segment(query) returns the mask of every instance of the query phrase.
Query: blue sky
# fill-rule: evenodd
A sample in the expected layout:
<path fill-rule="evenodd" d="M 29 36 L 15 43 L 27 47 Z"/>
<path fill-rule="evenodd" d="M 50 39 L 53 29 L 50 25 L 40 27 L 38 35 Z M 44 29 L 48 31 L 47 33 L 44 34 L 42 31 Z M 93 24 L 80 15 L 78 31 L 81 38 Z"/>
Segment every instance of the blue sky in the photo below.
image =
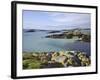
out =
<path fill-rule="evenodd" d="M 91 15 L 88 13 L 77 13 L 61 12 L 56 12 L 40 11 L 33 11 L 35 10 L 31 11 L 27 10 L 23 10 L 23 28 L 26 29 L 37 29 L 52 30 L 61 30 L 66 29 L 81 28 L 90 28 L 91 19 Z"/>

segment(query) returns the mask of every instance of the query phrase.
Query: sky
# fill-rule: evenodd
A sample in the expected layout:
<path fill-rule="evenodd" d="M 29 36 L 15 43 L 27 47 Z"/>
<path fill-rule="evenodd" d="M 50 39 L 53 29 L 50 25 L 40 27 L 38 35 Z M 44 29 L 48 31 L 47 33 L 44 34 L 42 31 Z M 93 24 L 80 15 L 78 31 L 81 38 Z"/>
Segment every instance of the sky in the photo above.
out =
<path fill-rule="evenodd" d="M 67 29 L 82 28 L 90 28 L 91 18 L 91 14 L 87 13 L 79 13 L 71 12 L 73 13 L 69 12 L 58 12 L 42 11 L 37 11 L 31 10 L 33 11 L 29 10 L 23 10 L 23 29 L 35 29 L 50 30 L 62 30 Z"/>

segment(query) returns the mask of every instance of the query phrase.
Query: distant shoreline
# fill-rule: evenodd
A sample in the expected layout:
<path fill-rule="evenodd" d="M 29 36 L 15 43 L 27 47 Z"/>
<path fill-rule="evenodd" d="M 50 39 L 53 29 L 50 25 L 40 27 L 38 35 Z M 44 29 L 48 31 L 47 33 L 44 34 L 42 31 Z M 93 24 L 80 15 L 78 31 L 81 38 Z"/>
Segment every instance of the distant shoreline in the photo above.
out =
<path fill-rule="evenodd" d="M 82 30 L 90 30 L 90 28 L 81 29 L 79 28 L 74 28 L 76 29 L 72 29 L 66 30 L 68 29 L 62 30 L 46 30 L 32 29 L 22 29 L 26 32 L 32 32 L 43 31 L 43 32 L 47 31 L 48 35 L 44 37 L 47 38 L 60 39 L 72 39 L 73 37 L 77 37 L 77 41 L 90 42 L 91 34 L 89 33 L 87 34 L 82 32 Z M 60 33 L 58 34 L 55 33 Z M 61 34 L 61 32 L 62 32 L 62 33 Z"/>

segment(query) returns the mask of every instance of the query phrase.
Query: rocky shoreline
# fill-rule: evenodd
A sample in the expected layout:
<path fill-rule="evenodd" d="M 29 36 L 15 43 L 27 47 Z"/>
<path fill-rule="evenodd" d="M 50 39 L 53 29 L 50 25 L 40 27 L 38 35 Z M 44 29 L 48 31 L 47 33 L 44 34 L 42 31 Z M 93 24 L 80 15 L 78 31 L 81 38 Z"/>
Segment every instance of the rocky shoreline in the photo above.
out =
<path fill-rule="evenodd" d="M 66 31 L 62 33 L 58 34 L 50 34 L 47 36 L 44 37 L 48 38 L 61 39 L 73 39 L 73 37 L 77 37 L 77 40 L 80 41 L 86 42 L 90 42 L 91 37 L 90 34 L 83 34 L 81 31 L 77 30 L 78 31 L 74 30 L 72 31 Z M 54 33 L 54 32 L 53 31 L 53 33 Z"/>
<path fill-rule="evenodd" d="M 73 51 L 61 51 L 57 52 L 23 52 L 23 69 L 36 69 L 51 68 L 57 68 L 68 67 L 72 66 L 70 67 L 77 67 L 90 66 L 91 63 L 90 56 L 88 56 L 85 52 Z"/>

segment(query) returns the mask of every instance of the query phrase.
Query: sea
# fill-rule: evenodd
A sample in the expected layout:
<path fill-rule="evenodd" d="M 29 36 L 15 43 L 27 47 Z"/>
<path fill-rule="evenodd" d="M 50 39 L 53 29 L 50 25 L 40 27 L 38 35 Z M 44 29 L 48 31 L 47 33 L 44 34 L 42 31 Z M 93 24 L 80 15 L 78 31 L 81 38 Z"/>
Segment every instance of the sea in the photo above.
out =
<path fill-rule="evenodd" d="M 22 42 L 22 46 L 23 52 L 52 52 L 57 51 L 55 52 L 62 51 L 68 51 L 66 50 L 71 51 L 80 51 L 84 52 L 88 55 L 90 56 L 91 55 L 90 52 L 91 51 L 90 48 L 91 47 L 90 42 L 88 42 L 76 41 L 76 40 L 75 38 L 69 39 L 61 39 L 47 38 L 45 37 L 51 34 L 55 34 L 53 33 L 49 33 L 49 31 L 44 31 L 46 30 L 42 31 L 41 30 L 26 32 L 28 31 L 24 30 L 23 31 L 22 37 L 23 35 Z M 59 33 L 55 33 L 58 34 L 62 32 L 57 32 Z"/>

